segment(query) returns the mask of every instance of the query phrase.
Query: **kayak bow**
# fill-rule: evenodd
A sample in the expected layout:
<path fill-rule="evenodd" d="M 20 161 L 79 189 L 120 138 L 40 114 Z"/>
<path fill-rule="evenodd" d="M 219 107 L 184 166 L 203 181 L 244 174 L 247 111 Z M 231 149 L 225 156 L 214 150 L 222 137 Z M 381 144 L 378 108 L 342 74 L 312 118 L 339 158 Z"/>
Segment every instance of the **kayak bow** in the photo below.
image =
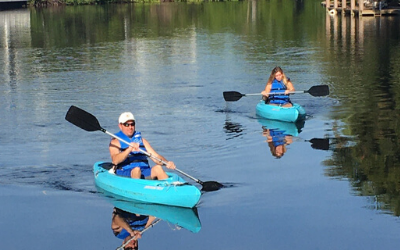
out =
<path fill-rule="evenodd" d="M 257 104 L 256 109 L 256 113 L 257 115 L 267 119 L 282 121 L 287 122 L 295 122 L 299 120 L 304 119 L 306 114 L 305 110 L 298 104 L 294 103 L 292 107 L 283 107 L 275 105 L 265 104 L 265 101 L 262 100 Z"/>

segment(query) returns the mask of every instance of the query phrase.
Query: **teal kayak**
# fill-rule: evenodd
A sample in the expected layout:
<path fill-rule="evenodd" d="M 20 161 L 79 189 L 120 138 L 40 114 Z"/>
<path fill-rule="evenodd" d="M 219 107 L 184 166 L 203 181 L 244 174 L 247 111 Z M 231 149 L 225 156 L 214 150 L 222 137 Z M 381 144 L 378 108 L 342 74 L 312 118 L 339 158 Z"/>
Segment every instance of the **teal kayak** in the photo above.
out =
<path fill-rule="evenodd" d="M 296 122 L 296 121 L 304 119 L 306 114 L 305 110 L 299 104 L 293 103 L 293 107 L 284 107 L 273 105 L 265 104 L 265 101 L 262 100 L 257 104 L 256 109 L 256 114 L 261 117 L 268 119 L 281 121 L 288 122 Z"/>
<path fill-rule="evenodd" d="M 262 127 L 267 129 L 281 131 L 285 134 L 287 135 L 298 136 L 304 126 L 305 121 L 304 120 L 300 120 L 296 122 L 285 122 L 276 120 L 272 120 L 261 118 L 259 118 L 258 121 L 262 126 Z"/>
<path fill-rule="evenodd" d="M 135 179 L 116 175 L 108 171 L 110 169 L 111 163 L 105 162 L 96 162 L 93 167 L 95 182 L 96 185 L 102 189 L 113 194 L 137 201 L 174 206 L 192 208 L 196 206 L 200 199 L 201 193 L 199 189 L 185 181 L 183 178 L 174 173 L 167 172 L 168 178 L 164 180 L 155 180 Z"/>
<path fill-rule="evenodd" d="M 160 219 L 186 229 L 194 233 L 200 232 L 201 227 L 201 223 L 198 215 L 197 208 L 188 208 L 173 206 L 169 206 L 128 200 L 123 197 L 117 196 L 98 187 L 98 191 L 104 194 L 107 200 L 115 207 L 127 212 L 134 214 L 149 216 L 153 216 Z"/>

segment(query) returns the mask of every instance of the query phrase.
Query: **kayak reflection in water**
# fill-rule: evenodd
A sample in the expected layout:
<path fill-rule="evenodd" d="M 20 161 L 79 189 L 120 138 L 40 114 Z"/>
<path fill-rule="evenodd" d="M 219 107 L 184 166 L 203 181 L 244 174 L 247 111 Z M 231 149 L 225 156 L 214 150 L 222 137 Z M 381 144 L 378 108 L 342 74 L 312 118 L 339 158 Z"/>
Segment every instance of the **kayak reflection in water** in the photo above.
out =
<path fill-rule="evenodd" d="M 123 245 L 128 241 L 129 243 L 123 247 L 126 249 L 138 249 L 138 239 L 142 237 L 140 231 L 141 231 L 151 225 L 156 218 L 152 216 L 139 215 L 131 213 L 125 211 L 115 207 L 113 210 L 111 227 L 114 234 L 118 239 L 123 239 Z M 133 237 L 136 239 L 129 241 L 129 240 Z"/>
<path fill-rule="evenodd" d="M 267 137 L 267 141 L 270 148 L 271 154 L 277 158 L 281 158 L 286 152 L 287 151 L 286 146 L 292 143 L 293 141 L 293 136 L 286 134 L 285 130 L 277 129 L 269 129 L 265 127 L 263 127 L 263 136 Z"/>

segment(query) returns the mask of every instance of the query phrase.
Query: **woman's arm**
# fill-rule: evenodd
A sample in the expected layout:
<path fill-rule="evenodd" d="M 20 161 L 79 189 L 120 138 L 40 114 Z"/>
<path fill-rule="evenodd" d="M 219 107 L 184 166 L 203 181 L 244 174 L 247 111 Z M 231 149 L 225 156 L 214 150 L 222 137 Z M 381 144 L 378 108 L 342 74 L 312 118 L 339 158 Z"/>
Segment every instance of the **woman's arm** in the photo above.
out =
<path fill-rule="evenodd" d="M 262 95 L 268 97 L 271 90 L 272 84 L 273 83 L 268 82 L 267 83 L 264 90 L 261 92 Z"/>
<path fill-rule="evenodd" d="M 285 94 L 289 94 L 287 93 L 291 92 L 295 91 L 295 89 L 291 81 L 289 79 L 286 86 L 287 87 L 287 91 L 286 89 Z"/>

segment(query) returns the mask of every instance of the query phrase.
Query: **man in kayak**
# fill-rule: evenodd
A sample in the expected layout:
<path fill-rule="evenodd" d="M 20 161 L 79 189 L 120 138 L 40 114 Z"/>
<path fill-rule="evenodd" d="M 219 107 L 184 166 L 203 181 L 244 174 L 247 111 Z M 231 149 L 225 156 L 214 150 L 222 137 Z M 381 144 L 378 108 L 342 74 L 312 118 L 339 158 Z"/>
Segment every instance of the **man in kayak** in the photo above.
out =
<path fill-rule="evenodd" d="M 135 130 L 135 119 L 132 113 L 128 112 L 123 112 L 119 118 L 119 125 L 120 131 L 114 135 L 130 143 L 129 145 L 116 139 L 112 139 L 109 145 L 109 149 L 112 161 L 116 168 L 115 174 L 122 176 L 125 176 L 133 178 L 152 179 L 156 179 L 160 180 L 168 178 L 168 177 L 162 167 L 163 163 L 162 161 L 167 162 L 166 167 L 170 169 L 175 169 L 175 165 L 172 161 L 168 161 L 154 150 L 146 139 L 142 138 L 141 133 Z M 151 168 L 147 159 L 147 155 L 140 151 L 148 152 L 148 153 L 155 158 L 150 158 L 157 164 Z"/>
<path fill-rule="evenodd" d="M 263 100 L 265 100 L 267 104 L 278 105 L 284 107 L 291 107 L 293 106 L 290 100 L 289 95 L 290 92 L 295 91 L 295 89 L 291 81 L 286 76 L 281 68 L 277 66 L 272 71 L 269 78 L 264 90 L 260 93 L 263 95 Z M 274 93 L 282 93 L 278 95 L 271 95 Z"/>

